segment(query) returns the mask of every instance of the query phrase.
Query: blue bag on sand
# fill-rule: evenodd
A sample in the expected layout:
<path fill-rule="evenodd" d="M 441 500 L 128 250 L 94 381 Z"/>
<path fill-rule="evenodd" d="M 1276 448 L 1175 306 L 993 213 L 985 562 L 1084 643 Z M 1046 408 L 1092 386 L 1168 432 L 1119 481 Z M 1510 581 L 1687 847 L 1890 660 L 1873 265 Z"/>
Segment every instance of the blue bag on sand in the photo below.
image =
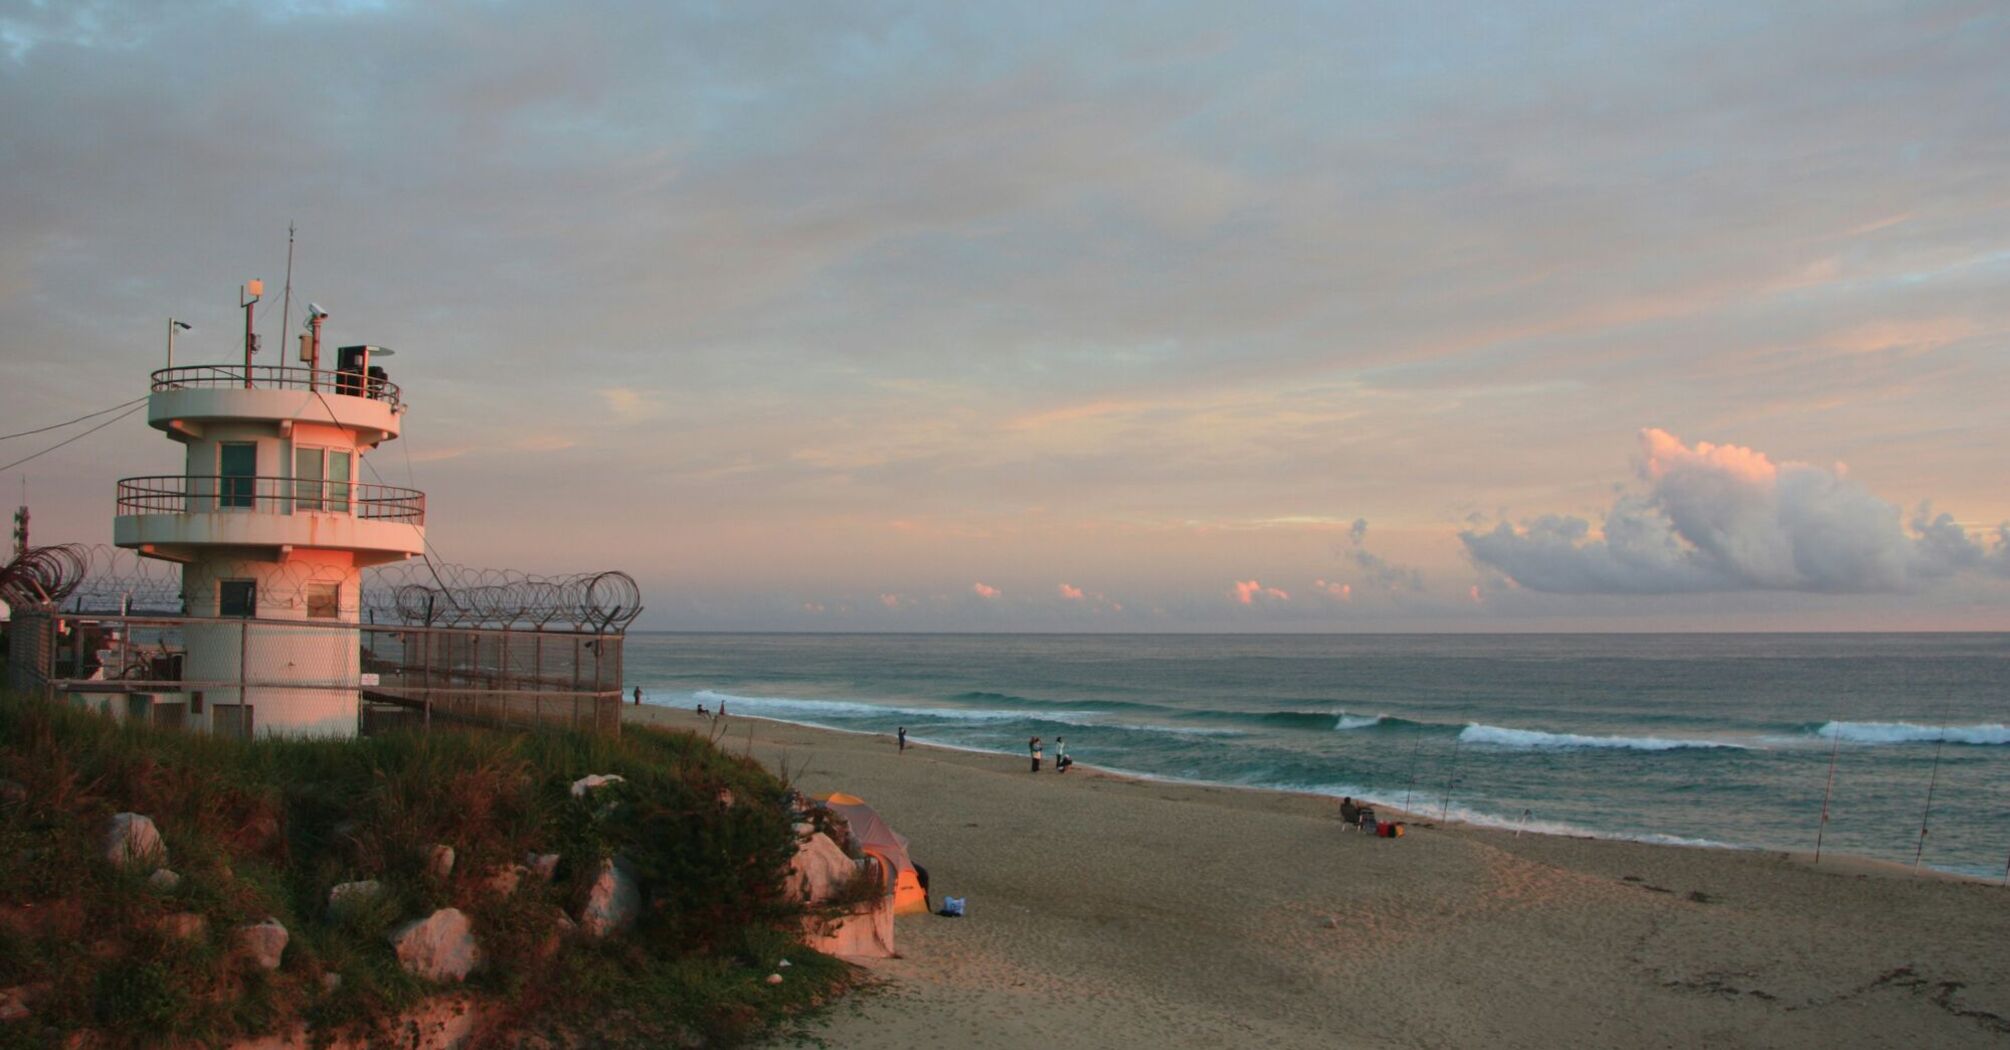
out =
<path fill-rule="evenodd" d="M 946 917 L 962 917 L 965 913 L 965 899 L 957 897 L 944 897 L 942 909 L 939 914 Z"/>

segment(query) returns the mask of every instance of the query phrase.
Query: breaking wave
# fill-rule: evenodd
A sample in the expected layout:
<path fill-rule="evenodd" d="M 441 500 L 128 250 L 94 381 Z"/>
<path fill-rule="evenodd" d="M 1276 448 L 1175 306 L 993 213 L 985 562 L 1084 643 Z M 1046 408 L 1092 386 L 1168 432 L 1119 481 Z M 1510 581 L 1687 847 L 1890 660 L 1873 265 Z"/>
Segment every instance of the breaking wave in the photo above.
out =
<path fill-rule="evenodd" d="M 1944 739 L 1948 743 L 1967 745 L 2010 745 L 2010 724 L 1981 724 L 1943 727 L 1901 722 L 1845 722 L 1831 721 L 1815 729 L 1815 735 L 1824 739 L 1837 739 L 1849 743 L 1870 745 L 1934 743 Z"/>
<path fill-rule="evenodd" d="M 1504 748 L 1535 750 L 1608 749 L 1650 751 L 1665 751 L 1687 749 L 1726 749 L 1747 750 L 1747 746 L 1718 740 L 1676 739 L 1646 736 L 1601 736 L 1516 729 L 1473 723 L 1463 728 L 1458 738 L 1461 743 L 1486 745 Z"/>

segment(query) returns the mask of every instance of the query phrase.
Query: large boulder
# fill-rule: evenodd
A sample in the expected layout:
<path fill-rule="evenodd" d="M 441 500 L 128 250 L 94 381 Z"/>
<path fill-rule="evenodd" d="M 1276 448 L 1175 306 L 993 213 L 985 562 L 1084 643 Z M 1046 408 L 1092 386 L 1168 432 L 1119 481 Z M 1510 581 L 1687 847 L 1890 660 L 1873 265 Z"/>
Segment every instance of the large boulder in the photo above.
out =
<path fill-rule="evenodd" d="M 158 830 L 151 818 L 137 813 L 123 812 L 114 815 L 110 820 L 105 839 L 105 856 L 115 867 L 138 866 L 151 870 L 167 862 L 167 852 Z"/>
<path fill-rule="evenodd" d="M 444 908 L 425 918 L 408 924 L 393 932 L 390 938 L 396 956 L 405 970 L 423 979 L 438 982 L 462 980 L 481 963 L 482 956 L 468 917 L 456 908 Z"/>
<path fill-rule="evenodd" d="M 829 899 L 856 874 L 857 865 L 827 834 L 815 833 L 802 843 L 791 860 L 790 890 L 799 899 L 814 903 Z"/>
<path fill-rule="evenodd" d="M 290 935 L 285 927 L 275 919 L 268 919 L 263 922 L 238 927 L 235 932 L 237 946 L 262 969 L 275 970 L 279 967 Z"/>
<path fill-rule="evenodd" d="M 615 858 L 602 861 L 579 917 L 579 925 L 586 936 L 597 939 L 619 932 L 632 925 L 639 914 L 641 905 L 639 888 L 633 874 L 625 860 Z"/>

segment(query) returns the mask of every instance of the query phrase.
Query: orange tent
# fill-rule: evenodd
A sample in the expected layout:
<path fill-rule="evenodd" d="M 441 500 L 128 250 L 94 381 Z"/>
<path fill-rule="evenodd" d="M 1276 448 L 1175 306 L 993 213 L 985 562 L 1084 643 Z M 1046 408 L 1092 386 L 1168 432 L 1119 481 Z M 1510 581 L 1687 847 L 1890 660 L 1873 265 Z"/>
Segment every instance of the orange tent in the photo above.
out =
<path fill-rule="evenodd" d="M 820 799 L 832 812 L 845 819 L 853 839 L 864 853 L 879 860 L 893 875 L 894 915 L 924 913 L 928 910 L 927 900 L 908 850 L 908 840 L 893 829 L 863 799 L 844 793 L 833 793 Z"/>

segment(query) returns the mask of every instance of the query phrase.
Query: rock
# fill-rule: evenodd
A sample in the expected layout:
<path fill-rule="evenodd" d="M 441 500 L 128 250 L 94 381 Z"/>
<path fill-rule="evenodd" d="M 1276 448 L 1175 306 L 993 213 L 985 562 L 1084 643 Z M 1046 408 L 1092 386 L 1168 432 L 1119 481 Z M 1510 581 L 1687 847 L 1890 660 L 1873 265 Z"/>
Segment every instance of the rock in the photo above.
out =
<path fill-rule="evenodd" d="M 780 985 L 783 981 L 782 976 L 778 973 L 771 973 L 764 981 L 769 985 Z"/>
<path fill-rule="evenodd" d="M 26 786 L 16 781 L 9 779 L 0 779 L 0 803 L 19 804 L 26 802 L 28 795 Z"/>
<path fill-rule="evenodd" d="M 455 850 L 449 846 L 436 843 L 428 852 L 426 867 L 427 874 L 434 879 L 443 881 L 450 877 L 456 858 Z"/>
<path fill-rule="evenodd" d="M 324 972 L 321 977 L 320 981 L 324 994 L 332 994 L 338 991 L 342 987 L 343 981 L 342 974 L 335 972 Z"/>
<path fill-rule="evenodd" d="M 423 919 L 407 924 L 392 934 L 390 939 L 397 958 L 406 971 L 429 981 L 462 981 L 481 961 L 481 954 L 468 917 L 458 909 L 444 908 Z"/>
<path fill-rule="evenodd" d="M 555 931 L 562 936 L 570 936 L 577 933 L 579 929 L 578 924 L 568 915 L 563 910 L 559 910 L 554 921 Z"/>
<path fill-rule="evenodd" d="M 792 831 L 798 839 L 806 839 L 815 832 L 814 824 L 807 822 L 797 822 L 792 825 Z"/>
<path fill-rule="evenodd" d="M 205 916 L 191 912 L 178 912 L 159 917 L 155 922 L 155 929 L 162 935 L 171 939 L 189 941 L 201 939 L 208 929 Z"/>
<path fill-rule="evenodd" d="M 115 866 L 141 865 L 149 869 L 165 864 L 167 857 L 166 848 L 155 824 L 148 816 L 127 812 L 114 815 L 110 820 L 105 841 L 105 856 Z"/>
<path fill-rule="evenodd" d="M 528 869 L 546 882 L 552 881 L 555 877 L 557 867 L 560 860 L 560 855 L 556 853 L 539 854 L 535 853 L 526 853 L 524 863 Z"/>
<path fill-rule="evenodd" d="M 163 867 L 153 872 L 148 879 L 149 885 L 160 892 L 170 892 L 177 888 L 182 881 L 182 876 L 170 869 Z"/>
<path fill-rule="evenodd" d="M 606 785 L 625 782 L 625 778 L 617 774 L 604 775 L 594 774 L 582 778 L 576 781 L 571 785 L 570 791 L 572 798 L 583 799 L 592 791 Z"/>
<path fill-rule="evenodd" d="M 791 872 L 789 886 L 797 898 L 811 902 L 829 899 L 855 876 L 858 864 L 847 856 L 827 835 L 816 833 L 800 845 L 790 862 Z"/>
<path fill-rule="evenodd" d="M 632 873 L 625 861 L 617 858 L 603 860 L 588 893 L 588 897 L 579 917 L 579 925 L 587 936 L 598 939 L 623 930 L 632 925 L 640 911 L 640 893 Z"/>
<path fill-rule="evenodd" d="M 0 989 L 0 1021 L 12 1021 L 24 1019 L 31 1015 L 33 1007 L 53 990 L 52 982 L 35 982 L 26 984 Z"/>
<path fill-rule="evenodd" d="M 381 883 L 376 880 L 358 880 L 335 885 L 329 892 L 328 907 L 331 912 L 339 912 L 345 909 L 366 903 L 376 898 L 382 891 Z"/>
<path fill-rule="evenodd" d="M 1323 918 L 1322 923 L 1323 927 L 1327 929 L 1337 929 L 1339 925 L 1337 918 L 1329 915 Z"/>
<path fill-rule="evenodd" d="M 268 919 L 260 923 L 237 927 L 235 934 L 238 947 L 262 968 L 266 970 L 274 970 L 278 968 L 289 939 L 288 931 L 275 919 Z"/>
<path fill-rule="evenodd" d="M 506 867 L 495 870 L 483 883 L 489 893 L 496 896 L 507 897 L 515 893 L 523 878 L 531 874 L 531 869 L 521 864 L 512 864 Z"/>
<path fill-rule="evenodd" d="M 783 959 L 778 962 L 778 968 L 787 968 L 792 966 L 791 960 Z"/>
<path fill-rule="evenodd" d="M 723 808 L 729 809 L 734 807 L 736 801 L 733 792 L 727 788 L 720 788 L 715 797 L 718 804 Z"/>

